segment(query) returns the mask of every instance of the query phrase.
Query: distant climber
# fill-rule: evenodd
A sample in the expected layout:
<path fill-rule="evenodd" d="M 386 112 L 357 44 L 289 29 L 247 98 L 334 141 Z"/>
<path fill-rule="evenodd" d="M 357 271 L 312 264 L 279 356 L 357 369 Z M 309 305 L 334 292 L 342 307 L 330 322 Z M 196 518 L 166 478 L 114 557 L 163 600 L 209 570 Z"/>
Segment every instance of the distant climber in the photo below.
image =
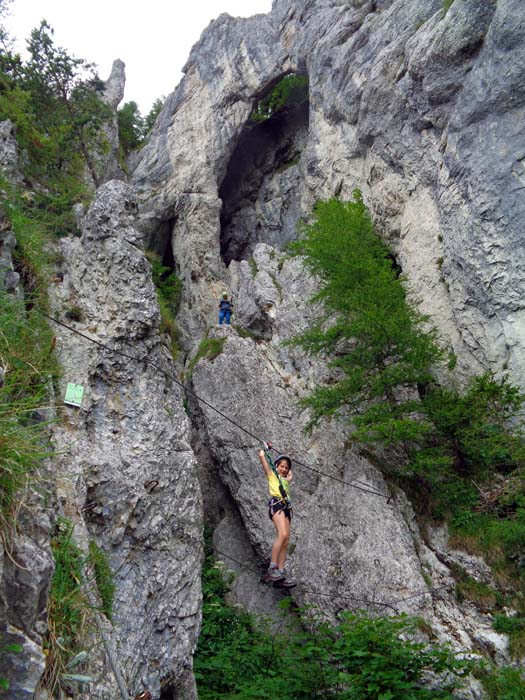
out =
<path fill-rule="evenodd" d="M 292 479 L 291 460 L 287 455 L 278 455 L 274 463 L 270 455 L 271 443 L 265 443 L 265 449 L 261 449 L 258 454 L 267 478 L 270 496 L 269 505 L 269 516 L 273 523 L 276 530 L 276 537 L 271 550 L 271 561 L 268 569 L 263 578 L 264 582 L 272 583 L 279 587 L 293 588 L 296 583 L 286 578 L 284 568 L 289 541 L 292 515 L 292 506 L 290 496 L 290 483 Z"/>
<path fill-rule="evenodd" d="M 223 291 L 222 297 L 219 303 L 219 325 L 222 325 L 223 321 L 225 321 L 226 325 L 230 325 L 230 321 L 231 315 L 233 311 L 233 300 L 228 298 L 228 293 Z"/>

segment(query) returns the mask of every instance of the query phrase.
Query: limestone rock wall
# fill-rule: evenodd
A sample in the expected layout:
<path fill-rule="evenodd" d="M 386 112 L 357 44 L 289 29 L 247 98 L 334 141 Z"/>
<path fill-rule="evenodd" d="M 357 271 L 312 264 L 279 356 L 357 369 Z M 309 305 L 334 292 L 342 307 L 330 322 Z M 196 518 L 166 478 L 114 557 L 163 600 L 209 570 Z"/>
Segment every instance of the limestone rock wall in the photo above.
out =
<path fill-rule="evenodd" d="M 365 458 L 346 446 L 343 425 L 327 424 L 308 440 L 301 435 L 306 419 L 296 402 L 313 384 L 328 376 L 323 366 L 285 348 L 281 342 L 303 327 L 314 311 L 308 305 L 310 282 L 303 272 L 281 258 L 281 250 L 300 216 L 308 215 L 316 199 L 337 196 L 348 199 L 356 186 L 361 189 L 381 235 L 387 240 L 408 279 L 411 293 L 438 327 L 445 345 L 457 356 L 459 379 L 486 368 L 510 372 L 513 382 L 522 385 L 523 279 L 521 227 L 524 93 L 520 67 L 523 63 L 525 8 L 518 0 L 454 0 L 446 13 L 441 0 L 275 0 L 271 14 L 238 21 L 223 15 L 206 29 L 190 55 L 181 84 L 166 103 L 148 145 L 140 153 L 132 181 L 138 193 L 141 227 L 147 240 L 165 236 L 185 287 L 179 318 L 186 350 L 191 357 L 202 336 L 213 331 L 219 294 L 225 286 L 236 295 L 236 320 L 243 334 L 228 329 L 223 353 L 212 362 L 200 361 L 191 378 L 197 393 L 248 428 L 253 435 L 269 438 L 326 475 L 297 470 L 295 541 L 289 565 L 301 584 L 297 600 L 312 602 L 329 590 L 331 611 L 359 597 L 371 610 L 387 606 L 425 614 L 442 637 L 466 645 L 481 645 L 505 659 L 505 640 L 492 632 L 489 619 L 455 602 L 448 562 L 458 555 L 430 536 L 424 542 L 401 493 L 391 502 L 366 495 L 331 478 L 362 482 L 387 495 L 381 474 Z M 257 442 L 202 405 L 192 413 L 202 450 L 200 470 L 217 471 L 229 494 L 214 506 L 217 549 L 240 552 L 247 540 L 234 532 L 242 521 L 250 545 L 249 562 L 264 562 L 273 533 L 266 515 L 256 456 Z M 246 157 L 246 131 L 254 104 L 289 71 L 309 76 L 309 109 L 307 130 L 296 129 L 298 156 L 289 178 L 279 181 L 281 161 Z M 232 555 L 230 564 L 243 572 L 239 595 L 261 607 L 256 574 L 251 580 Z M 268 227 L 267 212 L 280 212 L 281 202 L 294 202 L 288 219 L 279 214 Z M 425 569 L 440 593 L 428 596 Z M 471 567 L 474 577 L 488 575 L 479 562 Z"/>
<path fill-rule="evenodd" d="M 421 534 L 403 493 L 390 494 L 379 470 L 346 441 L 344 423 L 325 423 L 308 438 L 302 434 L 307 418 L 296 403 L 314 384 L 329 378 L 326 367 L 282 343 L 307 325 L 316 310 L 307 303 L 314 286 L 297 261 L 283 259 L 282 248 L 317 198 L 348 197 L 359 186 L 381 233 L 393 249 L 423 312 L 430 314 L 457 360 L 460 379 L 483 368 L 509 371 L 514 382 L 523 384 L 523 212 L 525 8 L 520 0 L 455 0 L 445 14 L 441 0 L 275 0 L 271 14 L 241 20 L 222 15 L 204 31 L 188 60 L 182 82 L 166 102 L 149 141 L 136 157 L 131 187 L 113 180 L 100 189 L 82 224 L 82 237 L 62 241 L 63 268 L 52 291 L 53 313 L 90 339 L 125 353 L 118 355 L 62 327 L 56 328 L 58 354 L 64 370 L 59 399 L 68 380 L 85 387 L 82 408 L 60 407 L 63 420 L 54 427 L 58 511 L 75 522 L 75 536 L 84 548 L 92 538 L 109 556 L 117 587 L 113 629 L 99 620 L 106 643 L 91 652 L 84 670 L 96 680 L 76 696 L 100 700 L 149 691 L 155 700 L 197 697 L 190 664 L 199 629 L 202 508 L 199 477 L 209 518 L 214 522 L 216 552 L 239 573 L 234 594 L 253 610 L 273 611 L 277 595 L 261 585 L 258 572 L 266 562 L 273 533 L 265 505 L 265 484 L 257 458 L 258 438 L 270 439 L 308 466 L 297 466 L 294 487 L 295 514 L 289 568 L 299 583 L 294 595 L 298 602 L 321 603 L 330 614 L 347 607 L 423 614 L 439 636 L 461 647 L 482 647 L 499 660 L 507 659 L 506 640 L 492 632 L 489 617 L 455 600 L 451 564 L 459 561 L 476 580 L 491 581 L 484 562 L 449 549 L 443 532 Z M 201 397 L 248 430 L 249 435 L 194 398 L 189 403 L 190 425 L 172 360 L 159 333 L 159 313 L 143 244 L 169 249 L 184 290 L 178 321 L 185 356 L 189 359 L 205 334 L 225 336 L 224 351 L 213 361 L 202 359 L 194 368 L 190 386 Z M 244 149 L 251 110 L 276 82 L 291 71 L 309 76 L 308 118 L 276 125 L 275 137 L 265 152 Z M 43 663 L 38 626 L 52 566 L 48 550 L 49 524 L 41 522 L 33 533 L 42 557 L 42 584 L 30 592 L 37 603 L 26 613 L 32 629 L 23 630 L 32 678 Z M 242 330 L 214 329 L 218 296 L 225 287 L 235 294 L 236 323 Z M 110 100 L 117 99 L 122 66 L 116 66 Z M 2 260 L 8 259 L 10 242 L 3 237 Z M 2 587 L 10 566 L 2 560 Z M 3 611 L 9 596 L 0 588 Z"/>
<path fill-rule="evenodd" d="M 64 393 L 66 381 L 82 385 L 85 393 L 81 408 L 61 407 L 62 420 L 53 428 L 58 499 L 62 513 L 75 523 L 75 537 L 85 549 L 92 539 L 107 553 L 117 588 L 111 628 L 100 619 L 96 640 L 104 631 L 109 640 L 104 648 L 100 643 L 91 651 L 85 671 L 95 679 L 84 696 L 100 700 L 121 697 L 116 675 L 120 676 L 132 697 L 147 690 L 154 696 L 195 698 L 190 659 L 199 631 L 202 512 L 200 493 L 195 474 L 195 459 L 189 443 L 189 423 L 183 408 L 180 388 L 169 376 L 175 376 L 172 359 L 159 334 L 159 311 L 149 269 L 135 225 L 136 205 L 131 189 L 121 181 L 112 181 L 100 188 L 82 224 L 82 237 L 63 241 L 63 278 L 55 287 L 53 305 L 58 318 L 95 342 L 57 325 L 57 349 L 64 373 L 60 389 Z M 97 342 L 125 354 L 114 353 Z"/>

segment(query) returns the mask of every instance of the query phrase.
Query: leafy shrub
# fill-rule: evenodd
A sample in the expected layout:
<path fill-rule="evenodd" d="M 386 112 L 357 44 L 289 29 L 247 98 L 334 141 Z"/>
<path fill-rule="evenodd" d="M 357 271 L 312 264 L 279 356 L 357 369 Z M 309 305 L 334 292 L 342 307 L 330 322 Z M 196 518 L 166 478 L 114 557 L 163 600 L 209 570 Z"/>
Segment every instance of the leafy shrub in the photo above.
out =
<path fill-rule="evenodd" d="M 514 423 L 512 430 L 508 426 L 519 416 L 525 401 L 525 396 L 504 377 L 499 380 L 489 371 L 481 375 L 473 377 L 463 395 L 451 390 L 434 387 L 423 397 L 423 407 L 436 430 L 446 443 L 451 452 L 456 470 L 478 476 L 485 476 L 496 471 L 503 473 L 511 471 L 525 461 L 525 443 L 521 426 Z"/>
<path fill-rule="evenodd" d="M 421 644 L 409 640 L 419 626 L 419 620 L 404 616 L 369 618 L 363 614 L 342 613 L 339 624 L 331 625 L 316 618 L 312 609 L 301 611 L 310 626 L 315 620 L 315 631 L 301 630 L 297 624 L 278 632 L 272 631 L 267 623 L 224 601 L 230 586 L 222 567 L 214 562 L 208 533 L 203 576 L 203 624 L 194 662 L 199 697 L 203 700 L 227 697 L 239 700 L 269 700 L 276 697 L 286 700 L 318 700 L 332 698 L 355 700 L 409 700 L 452 699 L 452 689 L 458 685 L 459 678 L 471 669 L 471 664 L 454 656 L 447 648 Z M 430 671 L 443 679 L 432 688 L 423 684 Z"/>
<path fill-rule="evenodd" d="M 143 146 L 147 137 L 153 128 L 156 119 L 162 108 L 164 103 L 164 99 L 158 98 L 154 103 L 149 113 L 143 118 L 136 102 L 132 101 L 126 103 L 118 111 L 119 142 L 121 151 L 124 158 L 132 151 Z"/>
<path fill-rule="evenodd" d="M 488 695 L 488 700 L 523 700 L 525 697 L 525 675 L 521 669 L 508 667 L 504 667 L 487 671 L 481 675 L 481 680 Z"/>
<path fill-rule="evenodd" d="M 471 379 L 463 391 L 437 386 L 432 374 L 439 362 L 444 373 L 445 353 L 440 349 L 438 336 L 429 323 L 407 299 L 404 279 L 392 263 L 393 257 L 376 233 L 359 191 L 354 192 L 353 201 L 343 203 L 335 199 L 317 204 L 310 222 L 304 225 L 302 238 L 291 246 L 293 254 L 303 256 L 304 264 L 317 279 L 319 290 L 312 300 L 323 303 L 325 316 L 293 342 L 311 353 L 325 355 L 334 371 L 330 384 L 319 386 L 300 403 L 310 409 L 310 429 L 324 417 L 350 413 L 353 441 L 397 449 L 397 466 L 384 469 L 407 489 L 420 513 L 435 518 L 449 518 L 456 542 L 463 537 L 475 541 L 499 574 L 524 579 L 516 564 L 516 557 L 525 557 L 525 441 L 522 416 L 525 396 L 504 377 L 499 379 L 489 372 Z M 505 478 L 508 484 L 498 497 L 483 497 L 493 489 L 496 478 Z"/>
<path fill-rule="evenodd" d="M 4 73 L 3 88 L 0 92 L 0 118 L 10 118 L 16 125 L 19 145 L 28 155 L 24 167 L 25 175 L 30 180 L 46 187 L 52 193 L 58 192 L 67 197 L 68 190 L 72 189 L 75 196 L 82 190 L 83 170 L 87 168 L 95 185 L 100 184 L 100 175 L 97 168 L 99 157 L 107 153 L 109 146 L 103 127 L 112 117 L 111 109 L 100 99 L 104 84 L 98 77 L 93 65 L 69 55 L 63 48 L 55 46 L 53 39 L 53 29 L 43 20 L 38 28 L 32 31 L 28 44 L 29 59 L 25 64 L 8 55 L 3 62 Z M 69 204 L 76 200 L 69 198 Z"/>

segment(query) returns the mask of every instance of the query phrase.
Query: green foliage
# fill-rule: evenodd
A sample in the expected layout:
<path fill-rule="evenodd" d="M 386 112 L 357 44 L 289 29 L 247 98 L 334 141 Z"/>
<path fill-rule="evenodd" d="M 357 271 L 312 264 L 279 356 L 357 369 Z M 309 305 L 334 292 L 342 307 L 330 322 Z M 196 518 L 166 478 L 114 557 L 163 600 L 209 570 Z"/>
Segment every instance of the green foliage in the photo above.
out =
<path fill-rule="evenodd" d="M 471 577 L 459 565 L 451 564 L 451 570 L 456 580 L 456 596 L 459 601 L 468 600 L 476 604 L 477 607 L 485 611 L 493 611 L 503 605 L 503 599 L 500 593 L 490 586 Z"/>
<path fill-rule="evenodd" d="M 396 448 L 397 463 L 389 474 L 407 488 L 420 513 L 451 520 L 451 530 L 457 541 L 476 543 L 480 553 L 485 554 L 499 575 L 524 580 L 525 574 L 517 565 L 519 557 L 525 557 L 525 441 L 522 418 L 525 396 L 504 377 L 498 378 L 489 372 L 471 379 L 463 391 L 437 386 L 431 374 L 444 358 L 435 331 L 429 329 L 428 321 L 407 300 L 404 280 L 392 266 L 392 256 L 373 230 L 373 225 L 358 191 L 351 202 L 328 201 L 317 204 L 311 223 L 305 225 L 302 238 L 292 246 L 292 253 L 302 255 L 306 265 L 319 282 L 319 291 L 313 300 L 324 304 L 324 318 L 294 341 L 310 352 L 325 355 L 335 372 L 330 384 L 319 387 L 301 403 L 311 410 L 310 428 L 323 417 L 350 412 L 353 428 L 352 440 Z M 507 486 L 495 498 L 491 493 L 495 478 L 506 480 Z M 454 368 L 455 357 L 448 355 L 449 370 Z M 484 592 L 476 591 L 480 601 Z"/>
<path fill-rule="evenodd" d="M 109 147 L 103 128 L 111 117 L 111 109 L 101 100 L 101 92 L 104 86 L 96 74 L 93 66 L 82 59 L 73 58 L 62 48 L 54 45 L 52 28 L 43 20 L 38 28 L 32 31 L 28 44 L 29 60 L 25 63 L 5 49 L 0 52 L 0 66 L 4 72 L 0 75 L 0 119 L 12 119 L 15 126 L 19 145 L 27 157 L 22 160 L 24 173 L 29 181 L 40 186 L 38 197 L 42 207 L 58 208 L 62 213 L 71 209 L 71 205 L 87 196 L 83 176 L 86 166 L 96 186 L 100 183 L 96 165 Z"/>
<path fill-rule="evenodd" d="M 455 0 L 443 0 L 443 16 L 445 16 L 452 5 L 454 1 Z"/>
<path fill-rule="evenodd" d="M 283 78 L 272 88 L 268 94 L 258 101 L 250 117 L 251 121 L 260 122 L 265 121 L 278 113 L 285 108 L 302 104 L 308 100 L 308 91 L 309 85 L 307 76 L 290 73 Z"/>
<path fill-rule="evenodd" d="M 356 190 L 353 201 L 344 203 L 334 199 L 316 204 L 313 222 L 304 226 L 303 237 L 292 246 L 292 252 L 304 256 L 305 264 L 319 281 L 320 290 L 313 300 L 323 302 L 327 317 L 294 341 L 311 353 L 325 353 L 333 357 L 329 365 L 341 371 L 341 378 L 329 386 L 318 388 L 303 404 L 311 409 L 311 427 L 323 416 L 332 416 L 345 407 L 359 408 L 360 413 L 355 422 L 362 428 L 360 437 L 371 436 L 393 441 L 417 438 L 419 431 L 426 432 L 426 426 L 411 418 L 416 407 L 413 401 L 397 401 L 395 391 L 407 385 L 426 384 L 431 380 L 431 366 L 442 357 L 434 333 L 423 327 L 428 318 L 422 316 L 407 303 L 403 281 L 397 277 L 387 249 L 374 232 L 372 223 L 360 194 Z"/>
<path fill-rule="evenodd" d="M 85 561 L 85 555 L 73 539 L 73 526 L 67 519 L 58 519 L 56 536 L 50 541 L 55 563 L 55 570 L 52 579 L 48 602 L 48 625 L 46 667 L 42 684 L 53 692 L 56 687 L 60 677 L 66 670 L 68 662 L 79 652 L 89 625 L 90 607 L 86 592 L 83 572 Z"/>
<path fill-rule="evenodd" d="M 206 338 L 202 340 L 194 357 L 190 362 L 188 366 L 188 371 L 190 375 L 194 368 L 201 358 L 205 358 L 212 362 L 222 352 L 226 338 Z"/>
<path fill-rule="evenodd" d="M 493 627 L 497 632 L 509 635 L 509 650 L 513 658 L 522 660 L 525 656 L 525 617 L 520 615 L 513 617 L 509 617 L 503 614 L 499 614 L 494 616 Z"/>
<path fill-rule="evenodd" d="M 109 621 L 111 621 L 113 608 L 115 585 L 107 554 L 92 539 L 89 543 L 89 561 L 94 571 L 96 585 L 102 604 L 102 611 Z"/>
<path fill-rule="evenodd" d="M 194 667 L 200 699 L 207 700 L 226 697 L 238 700 L 318 700 L 331 698 L 341 700 L 425 700 L 452 700 L 452 689 L 458 685 L 458 679 L 472 668 L 470 663 L 457 658 L 446 648 L 416 643 L 410 639 L 420 626 L 420 621 L 406 616 L 370 618 L 362 614 L 342 613 L 339 624 L 331 625 L 316 618 L 313 609 L 299 611 L 315 628 L 315 632 L 300 629 L 298 625 L 272 632 L 267 623 L 225 602 L 230 581 L 225 579 L 223 567 L 215 563 L 211 551 L 208 532 L 205 563 L 203 569 L 203 619 L 201 635 L 195 656 Z M 442 677 L 440 687 L 432 689 L 422 685 L 429 671 Z"/>
<path fill-rule="evenodd" d="M 423 406 L 425 411 L 438 433 L 451 448 L 456 468 L 462 472 L 483 476 L 495 471 L 503 473 L 510 472 L 525 461 L 525 443 L 521 423 L 509 429 L 510 421 L 520 415 L 525 400 L 525 396 L 504 377 L 499 380 L 491 373 L 488 372 L 471 380 L 464 394 L 436 387 L 429 391 L 423 399 Z"/>
<path fill-rule="evenodd" d="M 172 355 L 175 359 L 179 351 L 179 342 L 180 332 L 176 322 L 175 317 L 179 309 L 182 293 L 182 282 L 172 270 L 168 267 L 163 265 L 158 255 L 150 251 L 148 251 L 147 256 L 152 268 L 152 277 L 156 288 L 159 307 L 161 318 L 160 332 L 169 334 L 171 341 L 171 349 Z"/>
<path fill-rule="evenodd" d="M 143 146 L 147 137 L 153 128 L 156 119 L 162 108 L 164 103 L 163 99 L 158 98 L 154 103 L 150 111 L 146 117 L 142 117 L 140 111 L 136 102 L 132 101 L 125 103 L 118 113 L 119 143 L 125 158 L 130 152 Z"/>
<path fill-rule="evenodd" d="M 16 521 L 16 514 L 26 488 L 37 479 L 38 467 L 49 454 L 46 444 L 46 426 L 41 414 L 48 406 L 50 384 L 59 372 L 53 352 L 53 334 L 39 311 L 47 308 L 46 294 L 48 257 L 45 252 L 45 237 L 40 228 L 24 216 L 15 193 L 2 182 L 3 198 L 2 205 L 7 218 L 3 225 L 13 229 L 17 237 L 18 244 L 14 254 L 17 269 L 25 286 L 25 302 L 0 290 L 0 532 L 6 545 Z"/>
<path fill-rule="evenodd" d="M 153 128 L 154 124 L 164 105 L 165 97 L 161 97 L 156 99 L 153 104 L 149 112 L 144 119 L 144 138 L 147 137 Z"/>
<path fill-rule="evenodd" d="M 140 113 L 137 102 L 131 101 L 124 104 L 122 108 L 118 110 L 118 118 L 119 140 L 125 155 L 127 155 L 133 150 L 139 147 L 144 137 L 144 131 L 145 127 L 144 120 Z"/>
<path fill-rule="evenodd" d="M 151 263 L 152 271 L 153 281 L 157 290 L 164 300 L 173 316 L 177 314 L 179 309 L 182 293 L 182 282 L 172 270 L 167 266 L 163 265 L 158 256 L 150 252 L 146 255 Z"/>
<path fill-rule="evenodd" d="M 488 700 L 523 700 L 525 697 L 525 676 L 522 669 L 508 667 L 504 667 L 483 672 L 480 677 L 486 692 Z"/>

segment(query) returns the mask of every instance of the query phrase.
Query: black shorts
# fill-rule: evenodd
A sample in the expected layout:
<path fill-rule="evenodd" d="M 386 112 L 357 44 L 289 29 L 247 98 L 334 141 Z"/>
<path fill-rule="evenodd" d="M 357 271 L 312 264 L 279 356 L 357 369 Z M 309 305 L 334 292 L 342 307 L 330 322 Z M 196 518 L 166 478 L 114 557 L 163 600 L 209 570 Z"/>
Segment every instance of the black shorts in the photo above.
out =
<path fill-rule="evenodd" d="M 279 511 L 283 511 L 286 517 L 291 521 L 292 517 L 292 507 L 290 502 L 282 499 L 278 497 L 273 497 L 269 500 L 268 507 L 268 511 L 270 520 L 273 520 L 273 516 Z"/>

